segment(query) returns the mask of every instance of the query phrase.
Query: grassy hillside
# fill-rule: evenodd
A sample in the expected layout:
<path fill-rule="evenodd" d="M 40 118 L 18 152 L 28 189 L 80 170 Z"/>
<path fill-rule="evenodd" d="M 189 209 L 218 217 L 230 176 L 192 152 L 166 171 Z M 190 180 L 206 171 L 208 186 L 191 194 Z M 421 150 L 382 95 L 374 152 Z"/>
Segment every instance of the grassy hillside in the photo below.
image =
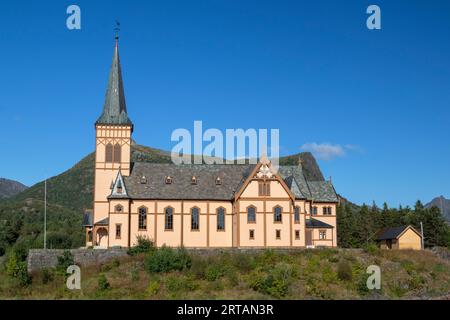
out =
<path fill-rule="evenodd" d="M 33 275 L 31 285 L 23 286 L 0 270 L 0 299 L 195 299 L 417 299 L 425 299 L 441 297 L 450 293 L 450 265 L 448 260 L 441 259 L 430 251 L 415 251 L 343 250 L 330 249 L 316 250 L 305 250 L 289 253 L 266 251 L 258 253 L 211 253 L 206 256 L 198 253 L 180 254 L 167 249 L 152 252 L 109 262 L 102 265 L 82 268 L 82 290 L 70 291 L 66 289 L 64 275 L 51 270 Z M 381 269 L 382 285 L 381 290 L 369 291 L 366 285 L 367 276 L 366 269 L 370 265 L 378 265 Z"/>

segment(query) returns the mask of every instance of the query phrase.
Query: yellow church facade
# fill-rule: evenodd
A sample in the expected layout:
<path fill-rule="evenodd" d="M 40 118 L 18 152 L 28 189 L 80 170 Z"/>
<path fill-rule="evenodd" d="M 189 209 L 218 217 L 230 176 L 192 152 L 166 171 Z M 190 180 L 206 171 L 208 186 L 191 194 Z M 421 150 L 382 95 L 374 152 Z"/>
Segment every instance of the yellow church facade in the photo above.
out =
<path fill-rule="evenodd" d="M 117 39 L 116 42 L 103 111 L 95 124 L 96 140 L 94 198 L 93 209 L 85 212 L 83 224 L 86 231 L 86 246 L 95 248 L 130 247 L 136 245 L 138 237 L 145 237 L 153 241 L 156 246 L 164 246 L 194 248 L 274 248 L 337 247 L 336 209 L 338 198 L 331 181 L 308 181 L 301 165 L 293 166 L 279 166 L 277 171 L 264 155 L 257 164 L 219 164 L 181 165 L 132 162 L 131 157 L 133 150 L 132 135 L 134 127 L 127 114 Z"/>

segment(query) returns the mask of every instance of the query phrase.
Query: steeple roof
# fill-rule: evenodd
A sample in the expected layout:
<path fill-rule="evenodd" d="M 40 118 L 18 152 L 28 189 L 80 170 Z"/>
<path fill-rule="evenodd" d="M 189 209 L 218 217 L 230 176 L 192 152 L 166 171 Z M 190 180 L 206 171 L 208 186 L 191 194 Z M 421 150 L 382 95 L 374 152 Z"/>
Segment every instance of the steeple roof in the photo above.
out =
<path fill-rule="evenodd" d="M 105 100 L 102 114 L 97 120 L 96 124 L 107 125 L 133 125 L 127 114 L 124 90 L 118 46 L 118 36 L 116 38 L 114 53 L 110 70 L 109 79 L 105 97 Z"/>

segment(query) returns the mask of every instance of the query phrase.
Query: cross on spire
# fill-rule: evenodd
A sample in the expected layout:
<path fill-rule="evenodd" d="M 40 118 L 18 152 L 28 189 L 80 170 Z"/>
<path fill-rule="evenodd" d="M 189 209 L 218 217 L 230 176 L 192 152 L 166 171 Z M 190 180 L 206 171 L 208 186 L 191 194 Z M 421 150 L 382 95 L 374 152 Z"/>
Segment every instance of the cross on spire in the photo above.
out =
<path fill-rule="evenodd" d="M 117 19 L 115 22 L 114 34 L 115 32 L 115 38 L 116 42 L 118 41 L 119 37 L 119 33 L 121 29 L 120 28 L 120 23 Z"/>

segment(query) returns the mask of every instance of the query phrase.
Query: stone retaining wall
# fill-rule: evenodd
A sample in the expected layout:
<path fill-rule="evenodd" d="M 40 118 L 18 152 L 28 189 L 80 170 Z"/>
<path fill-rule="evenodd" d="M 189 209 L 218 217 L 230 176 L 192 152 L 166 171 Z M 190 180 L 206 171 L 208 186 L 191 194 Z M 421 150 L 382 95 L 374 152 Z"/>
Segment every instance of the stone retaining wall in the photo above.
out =
<path fill-rule="evenodd" d="M 122 257 L 127 255 L 127 251 L 124 249 L 73 249 L 69 250 L 72 254 L 75 264 L 80 266 L 84 266 L 103 263 L 114 258 Z M 29 252 L 27 262 L 28 272 L 34 272 L 46 268 L 53 268 L 57 266 L 59 256 L 62 256 L 65 250 L 58 250 L 54 249 L 50 250 L 38 249 L 31 249 Z"/>

